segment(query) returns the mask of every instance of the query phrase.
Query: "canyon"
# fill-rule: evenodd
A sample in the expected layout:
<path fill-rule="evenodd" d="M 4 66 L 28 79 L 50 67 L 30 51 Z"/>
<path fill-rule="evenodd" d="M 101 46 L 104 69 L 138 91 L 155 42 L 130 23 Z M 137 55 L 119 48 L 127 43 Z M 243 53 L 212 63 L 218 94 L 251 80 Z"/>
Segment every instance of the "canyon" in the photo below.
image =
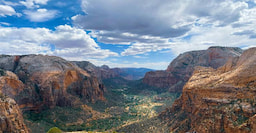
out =
<path fill-rule="evenodd" d="M 228 133 L 232 132 L 251 133 L 256 132 L 256 82 L 255 64 L 256 60 L 256 48 L 251 48 L 244 51 L 240 48 L 228 47 L 211 47 L 206 50 L 194 51 L 184 53 L 180 55 L 171 62 L 166 70 L 160 71 L 152 71 L 151 69 L 139 68 L 110 68 L 105 65 L 98 67 L 87 61 L 68 61 L 59 57 L 43 55 L 0 55 L 0 127 L 0 131 L 5 132 L 46 132 L 52 127 L 56 126 L 64 131 L 105 131 L 112 132 L 116 131 L 121 132 L 176 132 L 174 133 L 193 132 L 207 133 L 214 132 L 223 132 Z"/>

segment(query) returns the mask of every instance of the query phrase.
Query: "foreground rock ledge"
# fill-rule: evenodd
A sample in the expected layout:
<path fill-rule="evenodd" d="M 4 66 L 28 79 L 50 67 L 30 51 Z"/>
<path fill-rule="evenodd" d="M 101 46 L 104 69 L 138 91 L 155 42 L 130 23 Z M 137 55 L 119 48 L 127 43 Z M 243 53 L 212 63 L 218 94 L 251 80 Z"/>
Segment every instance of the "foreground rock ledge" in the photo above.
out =
<path fill-rule="evenodd" d="M 222 67 L 217 69 L 201 67 L 197 67 L 192 76 L 184 87 L 181 97 L 174 102 L 172 108 L 168 109 L 159 116 L 168 123 L 170 130 L 175 133 L 191 132 L 210 133 L 235 133 L 256 133 L 256 70 L 256 48 L 251 48 L 243 53 L 240 57 L 234 58 L 230 60 Z"/>
<path fill-rule="evenodd" d="M 29 132 L 24 122 L 21 111 L 20 111 L 19 107 L 13 99 L 6 97 L 0 94 L 0 133 L 29 133 Z"/>

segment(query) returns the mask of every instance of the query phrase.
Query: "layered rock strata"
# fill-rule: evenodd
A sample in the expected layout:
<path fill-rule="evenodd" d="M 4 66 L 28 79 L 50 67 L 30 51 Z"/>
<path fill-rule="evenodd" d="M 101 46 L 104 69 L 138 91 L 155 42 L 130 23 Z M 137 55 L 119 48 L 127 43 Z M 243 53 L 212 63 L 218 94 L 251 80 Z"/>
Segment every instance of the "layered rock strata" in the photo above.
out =
<path fill-rule="evenodd" d="M 217 69 L 202 67 L 197 67 L 192 76 L 184 87 L 181 97 L 177 99 L 171 108 L 163 112 L 160 117 L 169 124 L 170 131 L 180 133 L 186 132 L 215 133 L 223 132 L 228 133 L 236 132 L 243 133 L 256 133 L 256 70 L 256 48 L 247 49 L 240 57 L 230 59 L 225 65 Z"/>
<path fill-rule="evenodd" d="M 98 79 L 70 62 L 58 57 L 52 56 L 34 55 L 14 56 L 2 55 L 0 58 L 0 68 L 7 71 L 7 73 L 13 73 L 8 75 L 2 75 L 3 81 L 0 86 L 0 91 L 14 99 L 19 105 L 23 110 L 39 110 L 47 108 L 53 108 L 56 106 L 74 106 L 81 105 L 87 102 L 94 102 L 97 100 L 105 100 L 103 96 L 105 90 L 104 85 L 98 82 Z"/>

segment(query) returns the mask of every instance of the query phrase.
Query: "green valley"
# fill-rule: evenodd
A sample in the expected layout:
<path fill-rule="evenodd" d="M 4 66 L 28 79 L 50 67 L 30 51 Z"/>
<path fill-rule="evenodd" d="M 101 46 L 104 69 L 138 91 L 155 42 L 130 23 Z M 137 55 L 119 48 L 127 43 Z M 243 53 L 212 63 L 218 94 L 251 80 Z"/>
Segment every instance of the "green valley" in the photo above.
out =
<path fill-rule="evenodd" d="M 86 105 L 82 105 L 76 108 L 62 107 L 56 107 L 52 109 L 45 110 L 39 113 L 33 112 L 26 112 L 24 116 L 27 120 L 26 122 L 32 130 L 40 132 L 47 131 L 52 127 L 57 127 L 64 131 L 97 131 L 101 132 L 110 131 L 116 131 L 122 128 L 130 125 L 136 123 L 150 119 L 157 116 L 161 112 L 167 108 L 171 106 L 175 99 L 179 97 L 180 93 L 171 93 L 158 91 L 154 91 L 147 89 L 148 86 L 142 83 L 141 80 L 132 81 L 119 78 L 114 78 L 103 81 L 107 88 L 109 88 L 105 95 L 107 101 L 97 101 L 94 103 L 88 103 L 86 107 Z"/>

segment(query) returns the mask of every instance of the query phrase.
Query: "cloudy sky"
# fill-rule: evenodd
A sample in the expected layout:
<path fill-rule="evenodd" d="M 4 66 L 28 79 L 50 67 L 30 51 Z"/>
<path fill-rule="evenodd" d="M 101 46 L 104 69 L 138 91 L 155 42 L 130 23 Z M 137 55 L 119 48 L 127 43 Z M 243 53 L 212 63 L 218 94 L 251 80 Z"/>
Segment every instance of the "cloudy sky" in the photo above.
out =
<path fill-rule="evenodd" d="M 13 55 L 28 54 L 43 54 L 60 56 L 69 60 L 87 60 L 97 65 L 101 65 L 105 64 L 111 67 L 144 67 L 156 69 L 166 69 L 171 60 L 181 53 L 186 51 L 206 49 L 211 46 L 226 46 L 239 47 L 245 49 L 251 47 L 256 46 L 256 0 L 0 0 L 0 54 L 9 54 Z"/>

